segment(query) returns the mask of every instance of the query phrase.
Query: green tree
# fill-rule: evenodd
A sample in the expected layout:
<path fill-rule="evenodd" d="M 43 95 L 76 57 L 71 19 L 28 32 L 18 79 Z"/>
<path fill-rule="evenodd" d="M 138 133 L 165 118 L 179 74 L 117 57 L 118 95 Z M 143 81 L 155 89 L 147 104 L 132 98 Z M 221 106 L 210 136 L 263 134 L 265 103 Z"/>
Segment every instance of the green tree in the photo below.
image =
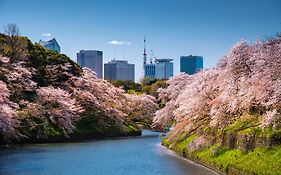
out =
<path fill-rule="evenodd" d="M 116 87 L 121 87 L 127 92 L 131 92 L 129 93 L 136 92 L 141 92 L 142 88 L 140 84 L 129 80 L 113 80 L 115 81 L 110 81 L 111 84 Z"/>
<path fill-rule="evenodd" d="M 8 24 L 5 28 L 4 26 L 4 30 L 6 34 L 0 41 L 1 42 L 0 53 L 4 55 L 5 56 L 9 57 L 11 62 L 19 61 L 24 60 L 27 58 L 27 47 L 28 43 L 27 38 L 18 36 L 20 35 L 20 34 L 18 26 L 15 24 Z"/>
<path fill-rule="evenodd" d="M 147 94 L 151 95 L 157 98 L 158 98 L 158 89 L 161 88 L 166 88 L 168 86 L 166 82 L 166 80 L 161 80 L 148 77 L 143 77 L 141 81 L 142 91 L 143 92 Z"/>

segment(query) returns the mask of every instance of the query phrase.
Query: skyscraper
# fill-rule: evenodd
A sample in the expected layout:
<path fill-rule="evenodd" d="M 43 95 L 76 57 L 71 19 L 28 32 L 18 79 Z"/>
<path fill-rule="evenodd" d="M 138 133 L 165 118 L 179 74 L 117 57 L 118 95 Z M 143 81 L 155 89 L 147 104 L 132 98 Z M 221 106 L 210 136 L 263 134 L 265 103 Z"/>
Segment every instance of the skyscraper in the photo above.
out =
<path fill-rule="evenodd" d="M 155 78 L 158 79 L 168 79 L 173 76 L 173 59 L 156 59 L 155 68 Z"/>
<path fill-rule="evenodd" d="M 144 67 L 144 76 L 147 77 L 154 79 L 155 77 L 155 64 L 145 64 Z"/>
<path fill-rule="evenodd" d="M 152 64 L 146 64 L 145 67 L 145 77 L 160 79 L 168 79 L 173 76 L 173 63 L 170 61 L 173 61 L 173 59 L 156 59 L 156 62 Z"/>
<path fill-rule="evenodd" d="M 82 67 L 87 67 L 96 72 L 98 78 L 103 78 L 103 53 L 102 51 L 92 50 L 82 50 L 78 53 L 77 54 L 77 63 Z"/>
<path fill-rule="evenodd" d="M 130 80 L 134 82 L 135 80 L 135 66 L 134 64 L 130 64 L 126 61 L 122 60 L 112 60 L 109 62 L 104 64 L 104 79 L 109 80 Z"/>
<path fill-rule="evenodd" d="M 191 75 L 194 74 L 199 71 L 203 69 L 203 57 L 201 56 L 196 56 L 191 55 L 187 56 L 181 56 L 180 59 L 180 72 L 183 72 Z"/>
<path fill-rule="evenodd" d="M 48 41 L 39 40 L 39 41 L 38 43 L 44 47 L 50 50 L 53 50 L 59 53 L 60 53 L 60 47 L 58 43 L 54 37 L 53 39 L 52 39 Z"/>

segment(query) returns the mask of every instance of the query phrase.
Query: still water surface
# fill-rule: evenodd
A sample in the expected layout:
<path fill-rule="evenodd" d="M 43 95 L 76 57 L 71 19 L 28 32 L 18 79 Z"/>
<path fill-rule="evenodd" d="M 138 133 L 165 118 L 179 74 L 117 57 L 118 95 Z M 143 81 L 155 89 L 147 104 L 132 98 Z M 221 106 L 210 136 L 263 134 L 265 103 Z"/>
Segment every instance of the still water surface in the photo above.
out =
<path fill-rule="evenodd" d="M 126 138 L 86 141 L 88 142 L 72 143 L 48 144 L 40 144 L 23 146 L 10 150 L 0 150 L 0 175 L 214 175 L 215 173 L 199 165 L 197 165 L 178 156 L 169 150 L 160 145 L 160 139 L 157 134 L 149 131 L 143 131 L 143 136 Z"/>

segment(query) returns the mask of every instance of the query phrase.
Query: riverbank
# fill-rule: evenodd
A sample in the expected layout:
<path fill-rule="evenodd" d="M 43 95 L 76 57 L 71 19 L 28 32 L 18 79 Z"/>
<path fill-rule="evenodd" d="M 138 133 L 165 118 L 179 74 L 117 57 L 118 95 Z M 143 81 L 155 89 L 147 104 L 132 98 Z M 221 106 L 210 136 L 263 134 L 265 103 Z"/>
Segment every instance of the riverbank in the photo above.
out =
<path fill-rule="evenodd" d="M 68 137 L 62 136 L 64 135 L 55 136 L 51 136 L 47 138 L 27 138 L 19 140 L 15 140 L 8 142 L 0 142 L 0 148 L 10 147 L 11 146 L 25 144 L 31 144 L 50 143 L 60 143 L 75 142 L 79 142 L 92 139 L 102 139 L 111 138 L 124 137 L 137 136 L 141 136 L 143 131 L 136 129 L 125 132 L 118 132 L 102 133 L 98 133 L 84 132 L 82 133 L 76 132 L 72 134 Z"/>
<path fill-rule="evenodd" d="M 165 137 L 162 141 L 162 145 L 174 151 L 180 155 L 184 157 L 207 167 L 221 174 L 238 175 L 262 174 L 273 175 L 281 174 L 281 166 L 280 168 L 281 160 L 281 146 L 273 146 L 269 148 L 264 148 L 258 147 L 248 152 L 240 151 L 242 150 L 231 149 L 224 147 L 219 144 L 214 144 L 208 147 L 197 150 L 193 150 L 188 149 L 188 145 L 196 138 L 193 134 L 180 142 L 174 143 L 168 143 Z"/>

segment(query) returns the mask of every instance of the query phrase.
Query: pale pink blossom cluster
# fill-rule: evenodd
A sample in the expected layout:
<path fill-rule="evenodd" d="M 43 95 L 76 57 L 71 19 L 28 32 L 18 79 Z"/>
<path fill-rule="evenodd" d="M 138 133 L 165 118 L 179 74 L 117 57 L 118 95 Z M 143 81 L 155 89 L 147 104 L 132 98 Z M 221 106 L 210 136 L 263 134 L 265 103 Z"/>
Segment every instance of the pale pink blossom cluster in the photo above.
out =
<path fill-rule="evenodd" d="M 245 114 L 254 113 L 263 118 L 260 126 L 265 127 L 269 125 L 280 126 L 275 123 L 280 121 L 280 112 L 281 106 L 281 38 L 268 41 L 258 41 L 252 44 L 245 41 L 238 42 L 230 51 L 228 55 L 221 60 L 217 68 L 201 71 L 194 75 L 179 75 L 168 80 L 169 88 L 161 90 L 159 97 L 167 104 L 163 109 L 157 111 L 153 126 L 156 128 L 163 128 L 166 124 L 172 120 L 176 120 L 176 125 L 171 133 L 175 135 L 181 132 L 190 132 L 199 127 L 207 124 L 211 127 L 216 128 L 223 128 L 232 123 L 238 118 Z"/>
<path fill-rule="evenodd" d="M 7 63 L 11 60 L 7 57 L 3 57 L 1 54 L 0 57 L 0 63 Z"/>
<path fill-rule="evenodd" d="M 15 130 L 15 129 L 18 125 L 19 124 L 17 118 L 16 110 L 18 107 L 18 105 L 17 104 L 10 101 L 9 98 L 10 93 L 9 92 L 6 85 L 3 81 L 0 80 L 0 135 L 5 139 L 14 138 L 18 136 L 18 135 Z"/>
<path fill-rule="evenodd" d="M 108 117 L 113 118 L 117 121 L 121 122 L 125 120 L 129 117 L 133 116 L 137 118 L 142 117 L 153 117 L 154 113 L 156 110 L 155 98 L 147 95 L 130 95 L 125 93 L 124 90 L 115 87 L 106 81 L 103 80 L 96 77 L 95 73 L 90 70 L 91 69 L 83 68 L 83 77 L 73 77 L 69 80 L 72 86 L 73 95 L 77 97 L 78 101 L 84 106 L 88 106 L 98 110 L 103 114 Z"/>
<path fill-rule="evenodd" d="M 127 100 L 126 105 L 126 110 L 127 116 L 136 121 L 147 121 L 147 123 L 151 123 L 155 115 L 155 111 L 157 110 L 155 102 L 156 102 L 156 99 L 152 96 L 143 94 L 141 95 L 129 94 L 125 94 Z"/>
<path fill-rule="evenodd" d="M 157 130 L 165 127 L 166 124 L 171 123 L 174 118 L 175 118 L 174 111 L 176 107 L 175 103 L 178 96 L 185 87 L 187 84 L 191 82 L 191 76 L 182 73 L 182 74 L 173 77 L 166 82 L 170 85 L 165 89 L 161 88 L 159 90 L 159 99 L 164 103 L 166 103 L 164 108 L 160 109 L 161 110 L 156 111 L 156 117 L 153 118 L 153 123 L 152 127 Z"/>
<path fill-rule="evenodd" d="M 29 69 L 25 67 L 23 62 L 18 62 L 20 63 L 16 63 L 12 64 L 10 69 L 12 69 L 7 76 L 8 81 L 9 83 L 14 85 L 16 90 L 21 91 L 35 91 L 37 87 L 37 83 L 32 80 L 32 71 L 35 71 L 30 68 L 31 69 Z"/>
<path fill-rule="evenodd" d="M 50 121 L 54 124 L 62 128 L 65 134 L 66 135 L 73 132 L 75 122 L 79 120 L 79 115 L 82 111 L 83 113 L 83 108 L 78 104 L 77 103 L 75 99 L 71 97 L 71 94 L 64 90 L 59 88 L 49 87 L 42 87 L 38 89 L 37 90 L 37 104 L 41 105 L 40 106 L 36 106 L 41 109 L 41 111 L 37 110 L 37 112 L 40 114 L 36 114 L 40 117 L 45 116 L 43 117 L 48 117 L 46 121 Z M 36 107 L 34 105 L 31 107 Z"/>
<path fill-rule="evenodd" d="M 275 108 L 274 110 L 268 111 L 264 114 L 264 116 L 263 121 L 261 126 L 264 128 L 265 127 L 273 123 L 273 128 L 275 128 L 279 127 L 274 125 L 281 125 L 281 119 L 280 112 L 279 114 Z M 279 119 L 279 121 L 275 122 L 273 121 L 276 120 Z"/>
<path fill-rule="evenodd" d="M 57 80 L 61 77 L 65 77 L 64 78 L 68 77 L 68 78 L 73 76 L 71 72 L 70 74 L 70 70 L 72 67 L 73 66 L 69 63 L 64 63 L 62 64 L 55 64 L 47 65 L 45 68 L 46 74 L 50 80 L 55 81 L 59 81 Z"/>
<path fill-rule="evenodd" d="M 37 137 L 43 138 L 48 136 L 48 128 L 53 125 L 64 132 L 66 137 L 74 131 L 76 122 L 87 113 L 87 110 L 92 110 L 96 112 L 95 117 L 100 117 L 102 121 L 107 117 L 110 121 L 114 121 L 116 125 L 122 126 L 125 123 L 144 119 L 151 122 L 156 110 L 155 98 L 147 95 L 130 95 L 125 93 L 124 90 L 115 87 L 106 81 L 97 78 L 95 73 L 85 67 L 82 76 L 74 76 L 71 74 L 60 74 L 59 71 L 68 72 L 70 64 L 54 65 L 48 65 L 46 69 L 48 74 L 52 73 L 70 77 L 64 82 L 56 84 L 58 87 L 51 86 L 45 87 L 38 87 L 32 78 L 36 71 L 28 67 L 22 62 L 18 62 L 9 65 L 1 70 L 6 72 L 7 83 L 13 91 L 15 99 L 19 100 L 20 109 L 16 103 L 10 102 L 8 98 L 10 94 L 5 83 L 0 80 L 0 133 L 6 137 L 15 135 L 15 128 L 19 126 L 17 121 L 20 120 L 23 125 L 28 125 L 30 130 L 38 131 Z M 23 91 L 32 91 L 30 95 L 35 97 L 25 99 L 20 96 Z M 52 77 L 47 78 L 52 79 Z"/>
<path fill-rule="evenodd" d="M 32 68 L 28 59 L 15 59 L 11 61 L 11 58 L 4 57 L 0 55 L 0 134 L 5 140 L 14 139 L 17 135 L 22 136 L 26 135 L 27 137 L 30 135 L 45 138 L 50 134 L 61 134 L 60 131 L 64 132 L 65 136 L 69 136 L 74 132 L 75 126 L 82 117 L 91 117 L 91 114 L 99 122 L 108 126 L 116 125 L 122 127 L 125 125 L 142 120 L 151 122 L 156 110 L 155 98 L 147 95 L 132 95 L 126 94 L 124 90 L 115 87 L 108 82 L 98 78 L 94 72 L 86 68 L 82 71 L 78 66 L 71 62 L 64 61 L 64 62 L 53 60 L 47 65 L 35 65 Z M 33 135 L 28 132 L 38 132 Z M 18 134 L 20 132 L 24 135 Z"/>
<path fill-rule="evenodd" d="M 203 149 L 211 145 L 212 145 L 214 140 L 211 138 L 206 137 L 208 136 L 202 135 L 196 138 L 196 139 L 192 141 L 187 145 L 188 149 L 188 151 L 191 151 Z"/>

